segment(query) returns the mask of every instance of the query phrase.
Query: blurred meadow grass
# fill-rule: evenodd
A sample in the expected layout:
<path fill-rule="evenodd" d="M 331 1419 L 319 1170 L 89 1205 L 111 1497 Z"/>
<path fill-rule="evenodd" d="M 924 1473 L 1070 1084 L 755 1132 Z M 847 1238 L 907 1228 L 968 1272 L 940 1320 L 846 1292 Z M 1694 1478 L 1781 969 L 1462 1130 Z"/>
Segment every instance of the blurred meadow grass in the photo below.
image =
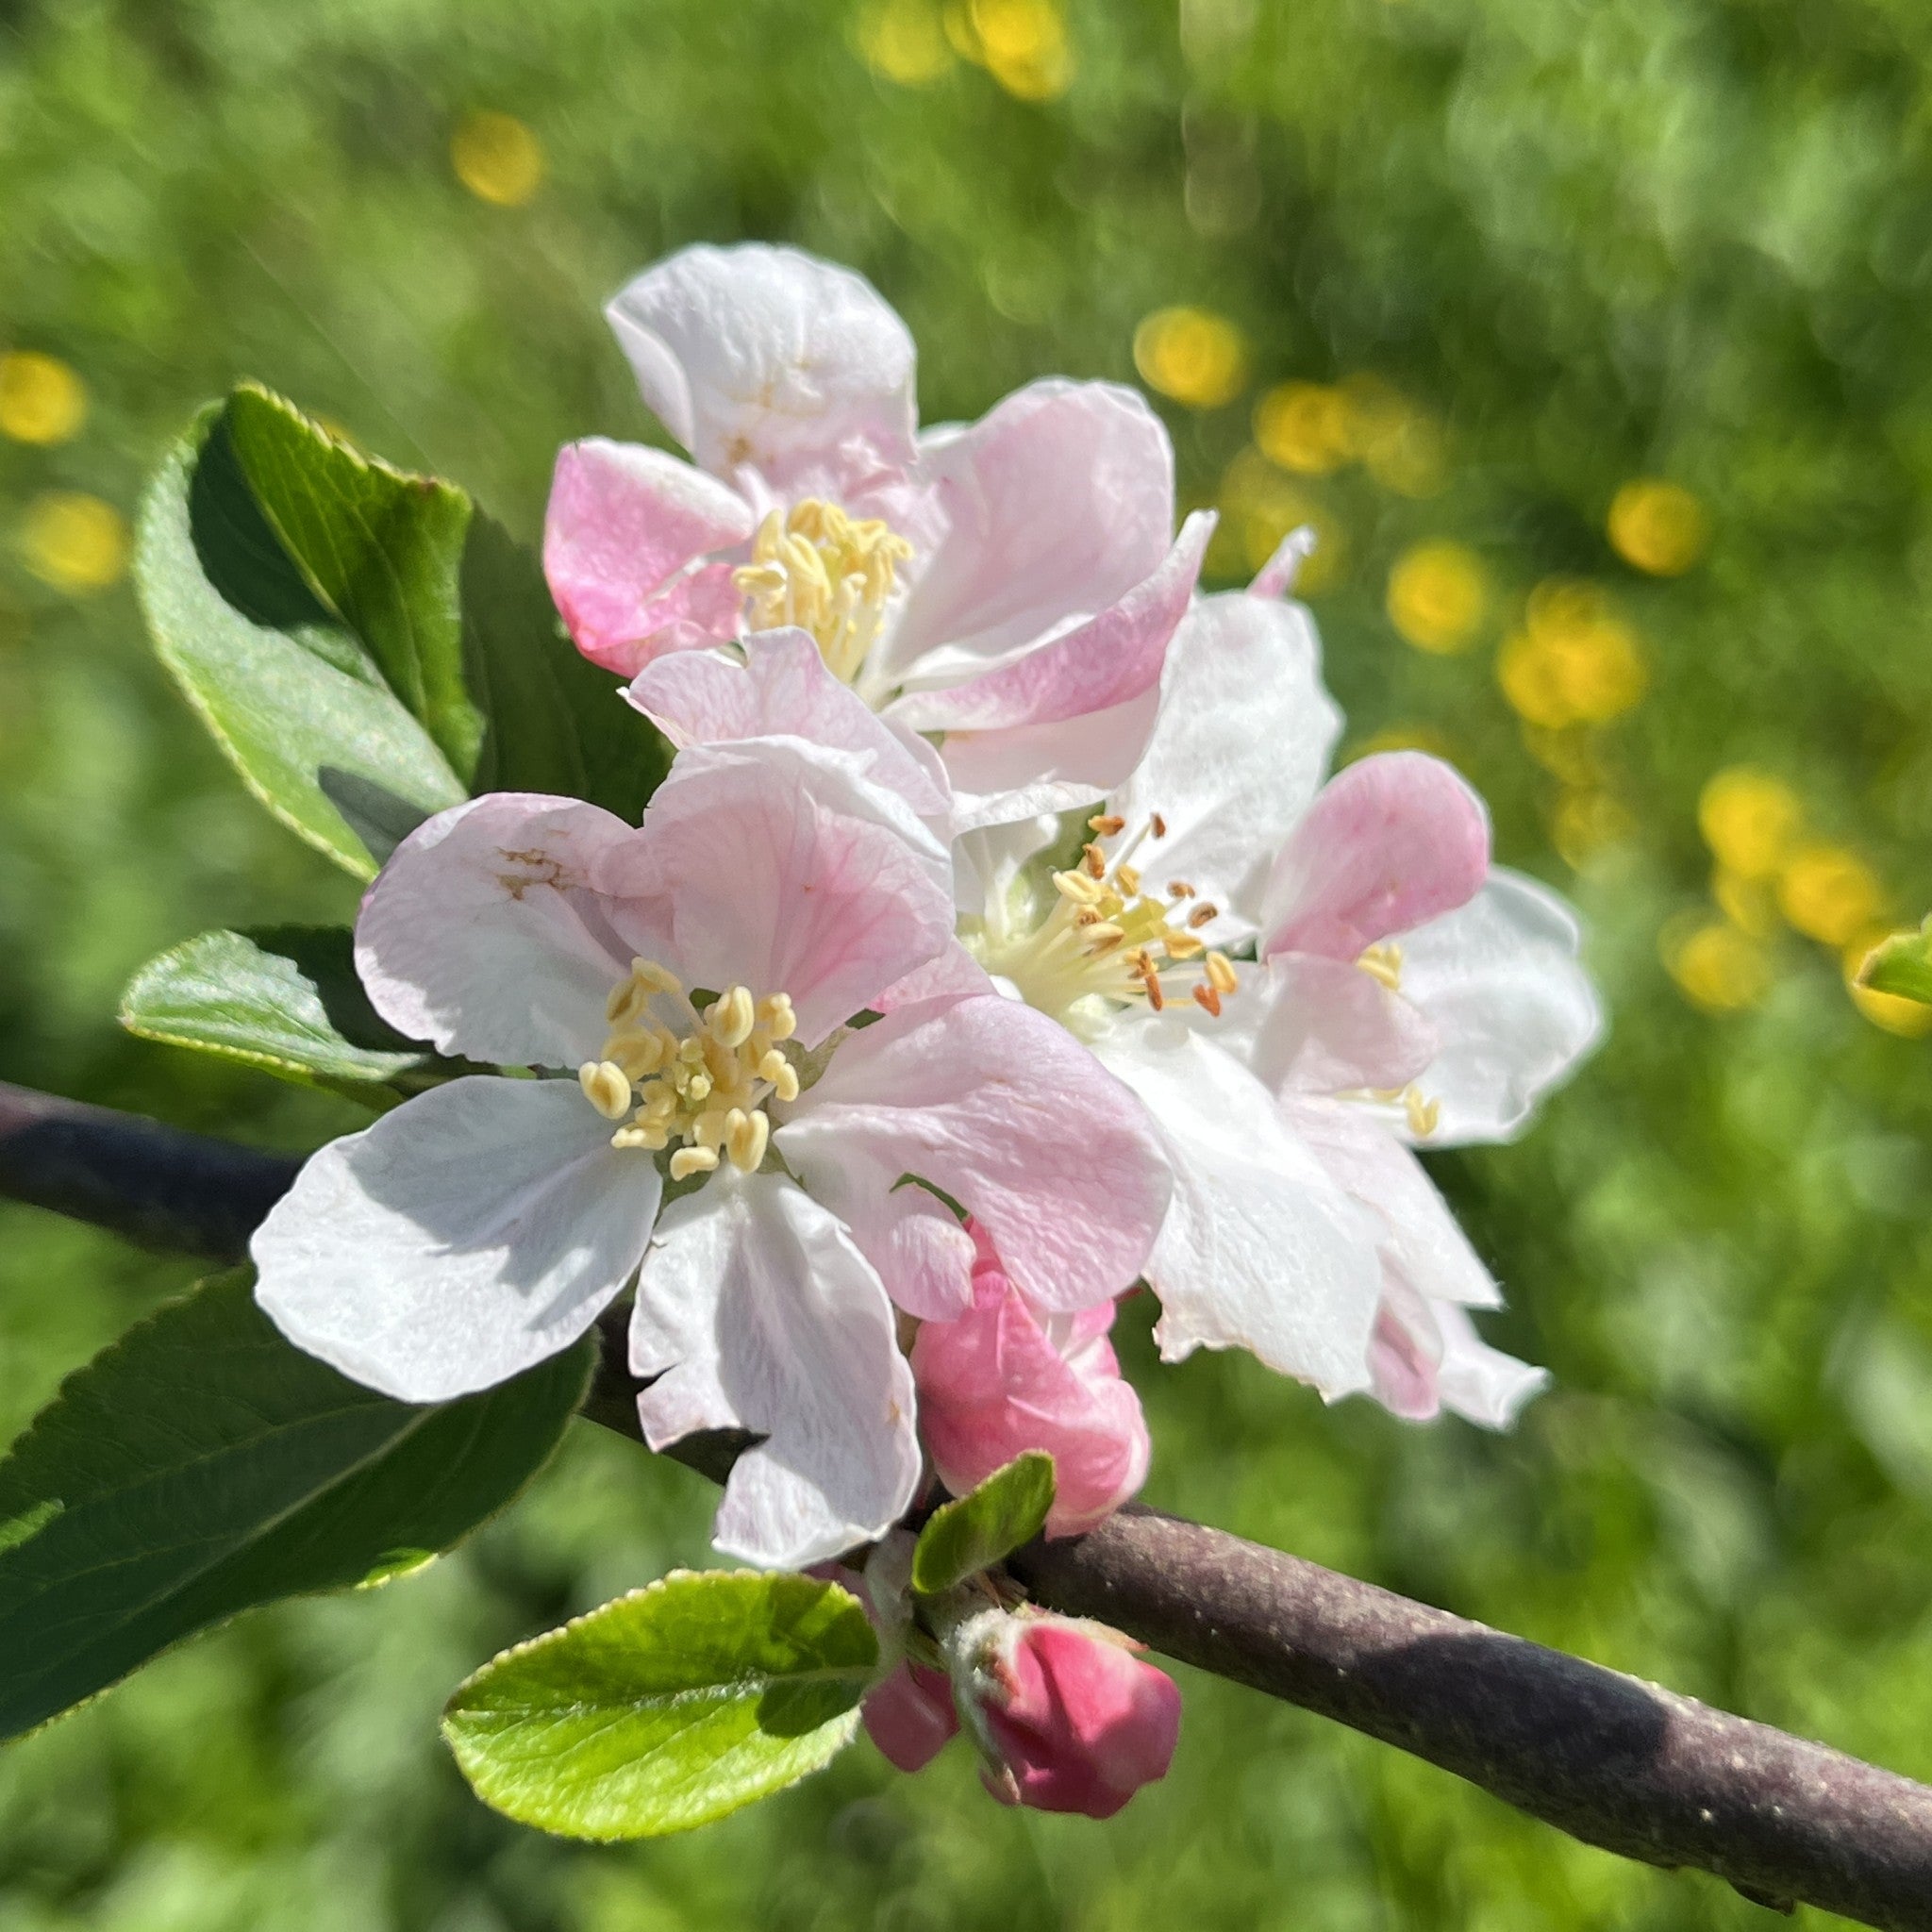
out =
<path fill-rule="evenodd" d="M 1324 538 L 1305 575 L 1354 749 L 1415 742 L 1452 757 L 1492 802 L 1500 854 L 1576 897 L 1613 1015 L 1610 1041 L 1524 1143 L 1434 1163 L 1511 1299 L 1491 1334 L 1556 1375 L 1510 1439 L 1321 1404 L 1239 1358 L 1156 1367 L 1141 1309 L 1123 1322 L 1158 1445 L 1149 1498 L 1926 1776 L 1932 1766 L 1932 1266 L 1926 1054 L 1913 1013 L 1847 993 L 1845 961 L 1932 904 L 1932 14 L 1892 0 L 0 0 L 0 1074 L 285 1148 L 355 1124 L 353 1108 L 119 1034 L 119 986 L 154 951 L 213 924 L 351 916 L 354 888 L 248 801 L 149 658 L 125 576 L 126 526 L 145 471 L 202 399 L 255 375 L 395 460 L 449 474 L 529 536 L 558 443 L 580 434 L 654 435 L 597 308 L 625 275 L 692 239 L 784 238 L 862 268 L 913 325 L 925 420 L 968 416 L 1041 373 L 1141 381 L 1174 428 L 1186 500 L 1222 508 L 1213 572 L 1236 583 L 1298 522 Z M 1108 1826 L 1002 1811 L 978 1795 L 963 1751 L 908 1781 L 863 1747 L 797 1791 L 693 1838 L 621 1850 L 545 1843 L 469 1800 L 434 1735 L 441 1698 L 492 1648 L 706 1552 L 704 1485 L 580 1425 L 536 1492 L 456 1557 L 385 1590 L 251 1616 L 0 1757 L 0 1932 L 497 1932 L 1241 1925 L 1369 1932 L 1747 1926 L 1758 1913 L 1709 1879 L 1650 1873 L 1572 1844 L 1439 1774 L 1289 1709 L 1194 1676 L 1174 1774 Z M 0 1421 L 20 1426 L 71 1367 L 192 1272 L 25 1210 L 0 1210 Z"/>

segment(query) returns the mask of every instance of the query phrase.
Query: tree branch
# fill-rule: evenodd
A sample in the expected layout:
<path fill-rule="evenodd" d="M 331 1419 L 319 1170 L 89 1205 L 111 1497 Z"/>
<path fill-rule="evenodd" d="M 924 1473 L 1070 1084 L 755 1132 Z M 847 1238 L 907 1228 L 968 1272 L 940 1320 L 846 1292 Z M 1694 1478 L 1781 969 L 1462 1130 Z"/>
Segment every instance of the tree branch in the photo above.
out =
<path fill-rule="evenodd" d="M 1028 1546 L 1009 1565 L 1042 1606 L 1104 1621 L 1173 1657 L 1333 1719 L 1441 1767 L 1582 1840 L 1650 1864 L 1707 1870 L 1768 1907 L 1811 1904 L 1890 1932 L 1932 1929 L 1932 1790 L 1825 1748 L 1202 1525 L 1130 1507 L 1083 1539 Z M 115 1229 L 144 1242 L 233 1261 L 245 1252 L 247 1233 L 291 1182 L 296 1162 L 0 1084 L 0 1194 Z M 607 1329 L 606 1359 L 586 1412 L 631 1435 L 638 1431 L 620 1337 Z M 690 1459 L 713 1475 L 725 1472 L 733 1444 L 716 1441 Z"/>

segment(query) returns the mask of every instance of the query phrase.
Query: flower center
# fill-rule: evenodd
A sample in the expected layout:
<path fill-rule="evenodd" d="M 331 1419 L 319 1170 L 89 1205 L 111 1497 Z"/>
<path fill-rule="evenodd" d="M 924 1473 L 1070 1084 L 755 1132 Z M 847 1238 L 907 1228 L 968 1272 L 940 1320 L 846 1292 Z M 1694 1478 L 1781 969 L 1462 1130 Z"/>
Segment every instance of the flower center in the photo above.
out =
<path fill-rule="evenodd" d="M 757 630 L 795 625 L 812 634 L 828 667 L 847 685 L 855 680 L 875 638 L 895 583 L 896 565 L 912 554 L 911 545 L 881 520 L 855 520 L 830 502 L 809 497 L 793 506 L 788 516 L 774 508 L 764 519 L 755 538 L 751 562 L 736 570 L 733 582 L 747 600 L 749 626 Z"/>
<path fill-rule="evenodd" d="M 770 1097 L 788 1103 L 799 1095 L 799 1074 L 779 1045 L 796 1031 L 790 996 L 780 991 L 758 1000 L 744 985 L 731 986 L 700 1013 L 675 976 L 656 962 L 639 958 L 607 1000 L 606 1018 L 613 1029 L 597 1060 L 585 1062 L 577 1074 L 582 1092 L 601 1115 L 618 1124 L 611 1146 L 658 1152 L 678 1142 L 668 1163 L 673 1181 L 717 1169 L 723 1157 L 741 1173 L 753 1173 L 764 1162 L 771 1124 L 761 1103 Z M 658 1016 L 659 1002 L 675 1025 Z"/>
<path fill-rule="evenodd" d="M 1144 841 L 1165 837 L 1166 824 L 1156 812 L 1112 858 L 1105 845 L 1126 828 L 1121 817 L 1102 813 L 1088 822 L 1096 838 L 1085 846 L 1079 866 L 1052 875 L 1056 898 L 1045 918 L 1025 934 L 996 938 L 987 933 L 966 939 L 989 972 L 1008 979 L 1026 1002 L 1074 1028 L 1085 1013 L 1137 1004 L 1159 1012 L 1178 991 L 1215 1017 L 1239 979 L 1225 955 L 1208 948 L 1197 931 L 1218 916 L 1218 908 L 1185 879 L 1169 881 L 1163 897 L 1144 890 L 1141 873 L 1132 862 Z"/>

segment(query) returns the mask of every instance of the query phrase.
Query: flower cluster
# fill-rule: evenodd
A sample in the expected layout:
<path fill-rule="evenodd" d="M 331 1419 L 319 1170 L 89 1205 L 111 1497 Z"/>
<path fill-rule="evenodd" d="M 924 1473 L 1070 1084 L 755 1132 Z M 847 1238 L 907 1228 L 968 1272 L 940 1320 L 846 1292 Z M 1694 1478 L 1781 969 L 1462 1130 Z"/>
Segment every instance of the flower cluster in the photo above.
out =
<path fill-rule="evenodd" d="M 1400 1415 L 1507 1424 L 1541 1375 L 1486 1345 L 1469 1317 L 1500 1297 L 1415 1152 L 1510 1137 L 1599 1031 L 1571 913 L 1542 887 L 1492 866 L 1483 805 L 1449 767 L 1415 753 L 1373 757 L 1328 775 L 1339 727 L 1307 613 L 1287 598 L 1300 552 L 1292 540 L 1242 594 L 1196 593 L 1209 519 L 1175 524 L 1172 448 L 1141 398 L 1108 383 L 1036 382 L 970 425 L 917 430 L 909 335 L 858 276 L 787 250 L 691 248 L 639 276 L 608 310 L 648 403 L 692 459 L 596 439 L 561 452 L 550 506 L 544 563 L 570 634 L 677 750 L 640 824 L 568 797 L 494 792 L 431 818 L 397 848 L 360 909 L 356 965 L 376 1010 L 408 1036 L 501 1071 L 438 1085 L 314 1157 L 255 1240 L 258 1301 L 291 1340 L 368 1385 L 420 1403 L 492 1386 L 572 1343 L 625 1291 L 642 1433 L 655 1447 L 714 1428 L 746 1432 L 714 1524 L 719 1548 L 764 1566 L 812 1566 L 890 1538 L 933 1476 L 958 1494 L 1027 1449 L 1055 1457 L 1054 1535 L 1087 1530 L 1139 1489 L 1150 1456 L 1141 1407 L 1108 1342 L 1116 1300 L 1143 1283 L 1158 1298 L 1161 1356 L 1237 1346 L 1332 1398 L 1364 1391 Z M 995 1607 L 953 1643 L 952 1683 L 1001 1797 L 1103 1814 L 1167 1763 L 1175 1707 L 1159 1674 L 1086 1630 Z M 922 1755 L 900 1739 L 936 1681 L 924 1664 L 874 1691 L 871 1726 L 899 1762 Z"/>

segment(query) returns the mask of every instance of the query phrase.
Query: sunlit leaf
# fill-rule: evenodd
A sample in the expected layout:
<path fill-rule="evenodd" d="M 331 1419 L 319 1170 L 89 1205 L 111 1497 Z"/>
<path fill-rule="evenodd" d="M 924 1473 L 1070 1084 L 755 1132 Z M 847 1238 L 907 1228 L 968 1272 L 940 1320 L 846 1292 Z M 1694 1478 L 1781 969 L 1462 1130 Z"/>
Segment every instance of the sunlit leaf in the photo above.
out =
<path fill-rule="evenodd" d="M 938 1594 L 997 1562 L 1040 1534 L 1054 1502 L 1055 1468 L 1051 1455 L 1032 1450 L 996 1471 L 967 1495 L 939 1507 L 922 1530 L 913 1553 L 912 1588 L 923 1594 Z"/>
<path fill-rule="evenodd" d="M 458 1690 L 446 1711 L 444 1730 L 465 1775 L 487 1803 L 521 1822 L 567 1836 L 602 1840 L 649 1837 L 692 1828 L 779 1790 L 824 1764 L 854 1738 L 861 1697 L 878 1669 L 878 1645 L 862 1606 L 843 1589 L 802 1575 L 680 1572 L 502 1655 Z"/>
<path fill-rule="evenodd" d="M 1857 974 L 1858 983 L 1875 991 L 1891 994 L 1924 1004 L 1932 1005 L 1932 918 L 1918 931 L 1899 934 L 1883 941 L 1866 958 Z"/>

